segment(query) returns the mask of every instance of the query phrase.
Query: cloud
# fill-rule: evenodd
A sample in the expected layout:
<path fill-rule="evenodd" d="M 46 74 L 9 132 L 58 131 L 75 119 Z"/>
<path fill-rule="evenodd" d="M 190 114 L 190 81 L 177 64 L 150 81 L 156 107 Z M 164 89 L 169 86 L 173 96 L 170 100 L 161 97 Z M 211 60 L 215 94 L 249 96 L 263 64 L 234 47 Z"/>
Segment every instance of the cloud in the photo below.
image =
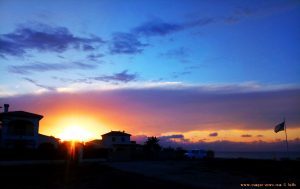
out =
<path fill-rule="evenodd" d="M 111 75 L 102 76 L 94 77 L 90 78 L 98 81 L 111 82 L 123 82 L 125 83 L 136 80 L 138 76 L 137 74 L 130 74 L 129 75 L 128 70 L 126 70 L 122 71 L 122 72 Z"/>
<path fill-rule="evenodd" d="M 26 65 L 9 66 L 9 70 L 11 73 L 22 74 L 29 74 L 35 72 L 40 72 L 57 71 L 75 69 L 93 69 L 97 66 L 96 65 L 78 62 L 62 63 L 49 63 L 37 62 Z"/>
<path fill-rule="evenodd" d="M 110 47 L 109 47 L 111 55 L 112 54 L 136 54 L 141 53 L 148 44 L 143 44 L 145 43 L 140 42 L 136 35 L 129 33 L 120 33 L 122 32 L 113 34 L 113 37 L 111 41 Z"/>
<path fill-rule="evenodd" d="M 164 136 L 158 137 L 163 140 L 178 139 L 184 139 L 184 135 L 180 134 L 175 134 L 177 135 L 170 135 Z"/>
<path fill-rule="evenodd" d="M 70 48 L 75 49 L 90 50 L 94 50 L 93 44 L 102 44 L 105 42 L 100 38 L 95 36 L 87 38 L 74 36 L 66 27 L 54 27 L 47 25 L 38 23 L 30 26 L 24 25 L 19 25 L 16 30 L 10 33 L 0 35 L 0 54 L 3 56 L 7 55 L 16 56 L 21 56 L 31 50 L 45 51 L 56 52 L 64 52 Z"/>
<path fill-rule="evenodd" d="M 184 135 L 180 134 L 175 134 L 177 135 L 172 135 L 160 136 L 159 139 L 159 144 L 165 147 L 176 146 L 176 144 L 181 143 L 179 144 L 184 143 L 189 143 L 190 141 L 190 140 L 185 138 Z"/>
<path fill-rule="evenodd" d="M 90 45 L 83 45 L 83 50 L 86 51 L 92 51 L 96 49 L 96 48 Z"/>
<path fill-rule="evenodd" d="M 50 86 L 41 84 L 34 80 L 29 78 L 24 77 L 23 79 L 33 84 L 38 87 L 51 91 L 56 91 L 55 87 Z"/>
<path fill-rule="evenodd" d="M 240 136 L 243 137 L 248 138 L 253 136 L 249 134 L 244 134 Z"/>
<path fill-rule="evenodd" d="M 196 20 L 188 21 L 189 22 L 178 23 L 166 22 L 160 19 L 155 19 L 145 22 L 138 26 L 132 29 L 132 33 L 142 37 L 164 36 L 177 32 L 195 27 L 201 27 L 212 23 L 215 22 L 213 18 L 201 18 Z"/>
<path fill-rule="evenodd" d="M 151 20 L 143 23 L 127 32 L 120 32 L 114 33 L 110 42 L 109 50 L 111 54 L 138 54 L 143 52 L 143 50 L 150 44 L 142 43 L 141 41 L 141 37 L 145 37 L 164 36 L 183 30 L 194 27 L 199 26 L 204 26 L 215 21 L 212 19 L 200 19 L 179 24 L 175 23 L 171 23 L 165 22 L 159 19 L 154 19 L 156 20 Z M 181 48 L 173 52 L 167 52 L 166 56 L 172 56 L 176 57 L 180 56 L 182 58 L 188 54 L 185 48 Z M 181 59 L 182 62 L 186 61 L 185 59 Z"/>
<path fill-rule="evenodd" d="M 265 137 L 262 135 L 258 135 L 255 137 Z"/>
<path fill-rule="evenodd" d="M 140 36 L 148 36 L 146 37 L 155 36 L 164 36 L 168 34 L 176 32 L 184 29 L 183 25 L 172 23 L 168 23 L 158 19 L 149 21 L 143 23 L 139 26 L 138 26 L 133 29 L 133 33 L 135 33 Z"/>
<path fill-rule="evenodd" d="M 103 57 L 106 55 L 102 54 L 98 53 L 100 54 L 91 54 L 86 57 L 91 61 L 98 61 L 98 59 Z"/>
<path fill-rule="evenodd" d="M 255 4 L 256 6 L 257 7 L 245 6 L 240 6 L 236 7 L 232 14 L 228 16 L 223 19 L 225 23 L 227 23 L 232 24 L 237 23 L 243 19 L 253 17 L 263 17 L 272 15 L 292 10 L 299 7 L 300 6 L 300 2 L 296 0 L 288 0 L 286 1 L 260 1 L 259 4 Z"/>
<path fill-rule="evenodd" d="M 159 56 L 164 58 L 173 59 L 179 60 L 179 61 L 183 63 L 187 63 L 188 62 L 187 58 L 188 58 L 190 53 L 188 48 L 183 47 L 179 47 L 181 48 L 172 49 L 167 51 L 163 53 L 160 53 Z"/>
<path fill-rule="evenodd" d="M 210 137 L 214 137 L 218 136 L 218 133 L 216 132 L 211 133 L 209 135 Z"/>
<path fill-rule="evenodd" d="M 164 36 L 183 30 L 198 26 L 203 26 L 214 22 L 214 19 L 208 18 L 210 19 L 206 19 L 201 19 L 195 20 L 178 24 L 176 23 L 171 23 L 165 22 L 160 19 L 156 19 L 145 22 L 127 32 L 128 33 L 122 32 L 118 32 L 113 34 L 110 44 L 109 49 L 111 54 L 138 54 L 143 52 L 143 50 L 150 44 L 142 43 L 141 41 L 141 37 L 145 37 Z M 185 54 L 186 54 L 186 49 L 180 49 L 176 52 L 171 52 L 174 57 L 176 53 L 178 57 L 179 56 Z"/>

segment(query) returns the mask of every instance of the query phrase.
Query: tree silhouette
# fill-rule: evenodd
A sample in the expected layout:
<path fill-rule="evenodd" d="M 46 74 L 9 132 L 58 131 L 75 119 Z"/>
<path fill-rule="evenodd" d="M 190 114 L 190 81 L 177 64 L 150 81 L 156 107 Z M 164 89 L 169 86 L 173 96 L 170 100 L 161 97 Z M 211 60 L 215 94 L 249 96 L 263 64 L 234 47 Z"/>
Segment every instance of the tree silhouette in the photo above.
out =
<path fill-rule="evenodd" d="M 151 136 L 153 137 L 148 137 L 148 138 L 144 145 L 146 151 L 155 152 L 159 151 L 161 150 L 161 146 L 159 144 L 159 139 L 157 137 Z"/>

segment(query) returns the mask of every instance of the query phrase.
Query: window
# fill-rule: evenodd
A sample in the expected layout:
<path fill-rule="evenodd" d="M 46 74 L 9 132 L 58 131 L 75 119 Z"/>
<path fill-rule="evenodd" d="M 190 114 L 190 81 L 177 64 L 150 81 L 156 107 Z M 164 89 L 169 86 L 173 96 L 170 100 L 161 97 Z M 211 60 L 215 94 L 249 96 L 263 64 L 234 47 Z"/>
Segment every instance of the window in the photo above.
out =
<path fill-rule="evenodd" d="M 10 135 L 15 136 L 34 136 L 34 126 L 32 122 L 25 120 L 14 120 L 9 123 L 8 132 Z"/>
<path fill-rule="evenodd" d="M 121 141 L 124 142 L 125 140 L 124 136 L 123 138 L 122 136 Z"/>
<path fill-rule="evenodd" d="M 112 142 L 115 142 L 116 140 L 116 138 L 114 137 L 112 137 Z"/>

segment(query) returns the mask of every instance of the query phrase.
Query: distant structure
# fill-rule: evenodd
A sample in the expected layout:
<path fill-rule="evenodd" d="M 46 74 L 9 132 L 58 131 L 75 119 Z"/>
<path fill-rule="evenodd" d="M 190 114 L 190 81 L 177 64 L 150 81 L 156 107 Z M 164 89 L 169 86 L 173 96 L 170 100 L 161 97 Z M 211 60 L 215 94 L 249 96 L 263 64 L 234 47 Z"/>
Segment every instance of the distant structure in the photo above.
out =
<path fill-rule="evenodd" d="M 130 137 L 131 135 L 127 133 L 124 132 L 126 131 L 120 132 L 122 131 L 112 131 L 102 135 L 101 134 L 102 138 L 102 147 L 107 148 L 112 148 L 117 145 L 129 145 L 131 144 Z"/>
<path fill-rule="evenodd" d="M 87 145 L 90 145 L 95 147 L 96 148 L 102 148 L 114 150 L 122 148 L 126 148 L 130 147 L 131 148 L 136 146 L 136 142 L 131 140 L 130 138 L 131 134 L 129 134 L 124 131 L 111 131 L 109 132 L 102 135 L 101 134 L 102 138 L 100 141 L 99 139 L 88 142 L 87 141 Z"/>
<path fill-rule="evenodd" d="M 4 112 L 0 113 L 0 148 L 37 148 L 41 142 L 50 142 L 48 143 L 59 142 L 53 137 L 38 134 L 39 128 L 39 122 L 44 116 L 24 111 L 9 111 L 9 104 L 4 104 Z"/>

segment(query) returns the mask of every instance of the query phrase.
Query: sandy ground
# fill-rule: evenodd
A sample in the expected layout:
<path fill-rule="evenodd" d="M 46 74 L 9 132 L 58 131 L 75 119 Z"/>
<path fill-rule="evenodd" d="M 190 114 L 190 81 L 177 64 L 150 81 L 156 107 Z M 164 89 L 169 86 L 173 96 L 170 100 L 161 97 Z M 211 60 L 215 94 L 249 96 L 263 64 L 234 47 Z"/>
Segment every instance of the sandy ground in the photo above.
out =
<path fill-rule="evenodd" d="M 211 188 L 224 189 L 233 188 L 231 189 L 242 188 L 240 184 L 275 184 L 294 183 L 300 185 L 300 177 L 298 173 L 300 166 L 300 162 L 287 163 L 284 165 L 280 162 L 271 161 L 241 160 L 213 160 L 211 161 L 151 161 L 129 162 L 114 162 L 110 163 L 110 166 L 125 171 L 137 173 L 155 178 L 159 178 L 164 180 L 177 182 L 198 188 Z M 256 186 L 251 188 L 257 188 Z"/>
<path fill-rule="evenodd" d="M 193 189 L 197 188 L 204 189 L 214 188 L 219 189 L 231 189 L 239 188 L 256 189 L 257 187 L 241 187 L 241 184 L 282 184 L 296 184 L 287 188 L 292 189 L 300 186 L 300 177 L 299 173 L 300 167 L 300 161 L 279 161 L 265 160 L 214 159 L 210 160 L 180 161 L 137 161 L 119 162 L 87 161 L 81 164 L 72 165 L 58 162 L 50 164 L 30 164 L 0 165 L 0 189 L 93 189 L 97 188 L 110 189 L 183 189 Z M 280 187 L 258 187 L 260 188 L 278 188 Z"/>
<path fill-rule="evenodd" d="M 149 177 L 142 175 L 129 172 L 120 171 L 102 163 L 96 163 L 86 163 L 72 166 L 64 164 L 44 164 L 10 165 L 0 166 L 0 188 L 3 189 L 161 189 L 195 189 L 195 188 L 181 184 Z"/>
<path fill-rule="evenodd" d="M 169 181 L 179 182 L 184 184 L 193 186 L 197 188 L 217 188 L 215 189 L 224 188 L 240 188 L 239 183 L 249 182 L 250 177 L 246 177 L 236 175 L 232 175 L 228 173 L 224 172 L 218 172 L 211 170 L 207 170 L 206 166 L 199 166 L 199 162 L 175 162 L 169 161 L 163 162 L 155 161 L 146 162 L 120 162 L 110 163 L 110 166 L 125 171 L 132 172 L 144 175 Z"/>

